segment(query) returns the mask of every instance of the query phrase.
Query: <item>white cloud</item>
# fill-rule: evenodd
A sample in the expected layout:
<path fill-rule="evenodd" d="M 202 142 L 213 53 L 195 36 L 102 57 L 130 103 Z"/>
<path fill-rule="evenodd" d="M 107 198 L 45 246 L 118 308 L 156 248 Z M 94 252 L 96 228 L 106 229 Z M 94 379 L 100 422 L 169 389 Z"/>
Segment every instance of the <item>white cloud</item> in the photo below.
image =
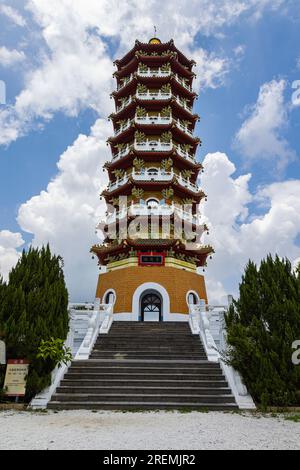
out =
<path fill-rule="evenodd" d="M 0 275 L 6 280 L 8 279 L 8 275 L 12 267 L 14 267 L 18 260 L 20 256 L 19 248 L 25 243 L 20 233 L 13 233 L 7 230 L 2 230 L 4 231 L 0 231 Z"/>
<path fill-rule="evenodd" d="M 24 88 L 16 100 L 15 106 L 0 113 L 0 128 L 5 130 L 0 138 L 0 145 L 8 144 L 25 134 L 31 129 L 34 123 L 51 119 L 57 111 L 73 116 L 83 109 L 91 107 L 97 110 L 100 117 L 106 116 L 113 103 L 108 100 L 109 91 L 113 88 L 111 75 L 113 71 L 110 45 L 114 44 L 120 56 L 132 46 L 136 37 L 147 42 L 153 34 L 153 25 L 156 24 L 162 40 L 166 41 L 173 37 L 177 45 L 191 57 L 195 56 L 198 61 L 196 71 L 198 75 L 197 86 L 214 88 L 223 84 L 230 65 L 228 59 L 198 48 L 195 44 L 196 34 L 218 35 L 223 27 L 233 23 L 245 15 L 252 17 L 255 12 L 262 12 L 267 8 L 277 8 L 282 2 L 278 1 L 274 7 L 274 0 L 221 0 L 217 3 L 210 0 L 183 0 L 177 3 L 174 9 L 174 0 L 159 1 L 132 0 L 125 2 L 114 0 L 77 0 L 73 2 L 66 0 L 27 0 L 26 7 L 36 23 L 36 30 L 30 38 L 40 48 L 36 58 L 40 60 L 40 65 L 26 72 Z"/>
<path fill-rule="evenodd" d="M 25 20 L 20 14 L 17 10 L 9 6 L 10 5 L 2 4 L 4 5 L 0 5 L 0 14 L 2 14 L 4 15 L 11 20 L 14 24 L 18 26 L 23 27 L 26 25 L 26 21 Z"/>
<path fill-rule="evenodd" d="M 277 166 L 277 168 L 280 172 L 289 162 L 295 158 L 295 153 L 290 147 L 286 139 L 281 135 L 288 123 L 288 107 L 285 102 L 284 95 L 286 84 L 285 80 L 274 80 L 263 85 L 260 90 L 257 102 L 250 110 L 250 115 L 242 125 L 235 138 L 235 145 L 245 159 L 249 160 L 262 159 L 272 160 Z"/>
<path fill-rule="evenodd" d="M 300 232 L 300 180 L 294 180 L 271 184 L 259 190 L 255 194 L 251 194 L 249 190 L 250 174 L 234 178 L 235 167 L 224 153 L 207 154 L 204 161 L 205 171 L 201 179 L 203 188 L 208 195 L 208 202 L 203 205 L 203 213 L 209 222 L 210 230 L 210 235 L 207 240 L 214 246 L 216 253 L 208 264 L 208 289 L 211 302 L 216 302 L 225 291 L 229 294 L 237 294 L 241 275 L 249 258 L 258 263 L 269 253 L 288 257 L 293 263 L 300 255 L 300 248 L 295 241 Z M 247 217 L 249 203 L 255 202 L 264 203 L 265 212 L 259 216 L 252 213 Z"/>
<path fill-rule="evenodd" d="M 40 246 L 49 242 L 52 250 L 64 257 L 66 279 L 74 302 L 83 299 L 92 299 L 95 294 L 97 278 L 97 270 L 96 261 L 92 261 L 88 251 L 97 239 L 95 232 L 96 225 L 99 221 L 100 213 L 105 214 L 105 205 L 99 201 L 99 194 L 107 183 L 106 176 L 102 169 L 102 165 L 109 159 L 109 151 L 106 145 L 106 139 L 111 133 L 111 125 L 103 120 L 98 120 L 93 127 L 89 136 L 80 135 L 74 143 L 62 154 L 58 163 L 59 174 L 48 185 L 47 190 L 32 198 L 21 206 L 19 210 L 18 219 L 21 229 L 33 235 L 33 246 Z"/>
<path fill-rule="evenodd" d="M 199 91 L 200 89 L 207 88 L 216 88 L 224 84 L 227 73 L 228 74 L 230 65 L 229 60 L 225 58 L 221 58 L 209 53 L 203 49 L 198 49 L 192 52 L 192 57 L 197 63 L 195 70 L 195 72 L 197 75 L 195 82 L 195 89 Z"/>
<path fill-rule="evenodd" d="M 16 64 L 25 60 L 25 55 L 23 51 L 18 51 L 15 49 L 10 50 L 4 46 L 0 47 L 0 66 L 8 67 Z"/>

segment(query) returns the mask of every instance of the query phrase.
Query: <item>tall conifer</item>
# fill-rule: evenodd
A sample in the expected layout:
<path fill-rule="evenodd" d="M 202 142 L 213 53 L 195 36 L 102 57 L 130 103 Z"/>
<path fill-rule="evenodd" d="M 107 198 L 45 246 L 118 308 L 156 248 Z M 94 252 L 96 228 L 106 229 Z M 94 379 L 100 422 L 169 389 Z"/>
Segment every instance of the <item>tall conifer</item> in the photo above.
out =
<path fill-rule="evenodd" d="M 250 261 L 246 268 L 240 287 L 240 298 L 231 307 L 226 319 L 228 338 L 230 349 L 228 357 L 229 361 L 241 374 L 250 392 L 255 399 L 265 405 L 278 405 L 282 406 L 300 404 L 300 367 L 293 364 L 292 359 L 293 350 L 291 345 L 295 340 L 300 339 L 300 282 L 299 275 L 292 270 L 291 264 L 287 259 L 283 260 L 276 256 L 274 260 L 270 255 L 261 264 L 259 269 Z"/>
<path fill-rule="evenodd" d="M 31 362 L 27 384 L 27 397 L 30 398 L 49 384 L 54 364 L 49 361 L 43 361 L 36 357 L 41 340 L 49 340 L 51 337 L 65 339 L 68 332 L 68 294 L 65 284 L 61 257 L 52 255 L 49 246 L 40 249 L 30 248 L 28 252 L 23 251 L 22 256 L 14 269 L 10 272 L 8 286 L 0 280 L 0 331 L 3 330 L 7 347 L 8 358 L 26 358 Z"/>

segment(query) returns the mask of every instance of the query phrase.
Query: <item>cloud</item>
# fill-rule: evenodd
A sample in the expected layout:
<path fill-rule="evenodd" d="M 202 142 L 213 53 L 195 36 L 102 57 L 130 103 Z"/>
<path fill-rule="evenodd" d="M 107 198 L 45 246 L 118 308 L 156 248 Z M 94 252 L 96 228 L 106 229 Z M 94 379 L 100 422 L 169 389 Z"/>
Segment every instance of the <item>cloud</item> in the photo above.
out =
<path fill-rule="evenodd" d="M 11 269 L 18 261 L 21 254 L 18 249 L 25 243 L 20 233 L 13 233 L 7 230 L 2 230 L 4 231 L 0 231 L 0 275 L 6 280 L 8 279 L 8 275 Z"/>
<path fill-rule="evenodd" d="M 208 202 L 203 205 L 203 214 L 206 218 L 210 227 L 210 235 L 207 240 L 214 246 L 216 252 L 213 259 L 209 261 L 207 271 L 209 297 L 211 302 L 220 302 L 220 295 L 225 293 L 237 295 L 239 282 L 247 261 L 251 259 L 258 263 L 269 253 L 289 258 L 293 263 L 300 255 L 300 248 L 296 241 L 300 233 L 300 180 L 293 180 L 270 184 L 252 194 L 249 189 L 249 185 L 251 178 L 250 174 L 234 177 L 236 169 L 234 165 L 225 154 L 219 153 L 206 155 L 204 162 L 205 172 L 201 179 L 202 187 L 208 195 Z M 255 209 L 249 212 L 249 203 L 254 208 L 256 203 L 259 207 L 261 214 L 263 206 L 265 209 L 262 215 L 255 215 Z"/>
<path fill-rule="evenodd" d="M 89 252 L 90 248 L 97 240 L 95 233 L 95 227 L 106 210 L 104 204 L 99 201 L 99 194 L 107 183 L 107 177 L 101 166 L 110 158 L 106 140 L 111 133 L 111 125 L 100 118 L 92 128 L 89 136 L 79 135 L 75 142 L 61 156 L 58 163 L 58 174 L 49 184 L 46 190 L 21 205 L 18 215 L 18 222 L 23 231 L 33 234 L 33 246 L 40 246 L 49 242 L 52 250 L 64 257 L 66 279 L 73 300 L 92 299 L 95 294 L 97 278 L 97 270 L 96 261 L 92 261 Z"/>
<path fill-rule="evenodd" d="M 25 55 L 23 51 L 20 52 L 15 49 L 10 50 L 3 46 L 1 47 L 0 48 L 0 66 L 8 67 L 16 64 L 25 60 Z"/>
<path fill-rule="evenodd" d="M 226 76 L 229 73 L 230 63 L 228 59 L 215 56 L 215 54 L 209 53 L 203 49 L 194 50 L 192 54 L 193 58 L 197 63 L 195 71 L 197 75 L 195 82 L 195 89 L 198 91 L 204 88 L 210 88 L 214 89 L 224 84 Z"/>
<path fill-rule="evenodd" d="M 221 0 L 217 3 L 206 0 L 183 0 L 177 3 L 175 10 L 173 0 L 159 1 L 132 0 L 125 2 L 114 0 L 77 0 L 73 2 L 66 0 L 27 0 L 26 7 L 35 25 L 34 33 L 30 37 L 31 44 L 39 50 L 35 57 L 39 64 L 26 71 L 24 79 L 25 86 L 17 98 L 14 106 L 0 112 L 0 128 L 5 130 L 0 138 L 0 145 L 7 145 L 49 120 L 58 112 L 62 112 L 69 116 L 76 116 L 82 109 L 95 108 L 101 118 L 111 111 L 112 103 L 108 100 L 109 92 L 113 89 L 112 78 L 112 56 L 116 50 L 119 57 L 132 46 L 136 38 L 146 42 L 153 34 L 153 26 L 155 23 L 162 40 L 168 41 L 172 36 L 179 47 L 191 57 L 196 57 L 198 64 L 195 70 L 198 75 L 197 87 L 215 87 L 223 85 L 230 64 L 227 58 L 213 54 L 197 46 L 197 35 L 219 35 L 222 28 L 234 23 L 244 15 L 252 17 L 255 12 L 263 12 L 267 8 L 279 8 L 280 0 L 274 5 L 274 0 Z M 12 17 L 12 9 L 6 6 L 4 11 Z"/>
<path fill-rule="evenodd" d="M 270 160 L 277 165 L 277 170 L 282 171 L 288 163 L 296 157 L 295 152 L 290 148 L 289 144 L 282 134 L 288 123 L 288 107 L 285 102 L 284 95 L 286 84 L 284 80 L 274 80 L 261 86 L 256 104 L 250 108 L 250 115 L 242 125 L 235 138 L 235 146 L 240 152 L 245 159 L 254 161 L 260 159 Z"/>
<path fill-rule="evenodd" d="M 18 26 L 23 27 L 26 25 L 26 21 L 25 20 L 20 14 L 17 10 L 5 4 L 4 5 L 0 5 L 0 14 L 2 14 L 4 15 L 11 20 L 14 24 Z"/>

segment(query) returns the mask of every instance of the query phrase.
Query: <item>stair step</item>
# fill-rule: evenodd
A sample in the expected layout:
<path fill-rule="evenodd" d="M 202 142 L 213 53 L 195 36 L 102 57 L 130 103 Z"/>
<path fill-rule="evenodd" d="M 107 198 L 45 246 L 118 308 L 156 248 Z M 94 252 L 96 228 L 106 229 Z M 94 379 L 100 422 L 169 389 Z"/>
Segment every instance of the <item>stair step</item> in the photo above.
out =
<path fill-rule="evenodd" d="M 199 395 L 169 393 L 161 394 L 155 394 L 145 393 L 141 394 L 135 393 L 130 394 L 122 393 L 108 393 L 86 394 L 72 394 L 56 393 L 53 397 L 53 401 L 70 401 L 101 402 L 109 401 L 112 402 L 126 401 L 155 402 L 157 401 L 162 402 L 167 402 L 174 401 L 178 402 L 203 403 L 234 403 L 234 398 L 232 395 L 228 395 L 198 394 Z"/>
<path fill-rule="evenodd" d="M 69 409 L 72 410 L 76 409 L 95 410 L 99 409 L 100 410 L 106 409 L 111 410 L 151 410 L 166 409 L 183 410 L 187 409 L 191 410 L 224 411 L 237 410 L 237 405 L 230 403 L 217 404 L 211 403 L 205 403 L 197 404 L 188 402 L 167 402 L 163 403 L 159 402 L 154 403 L 152 402 L 139 402 L 141 401 L 129 402 L 124 401 L 116 403 L 114 402 L 74 402 L 71 401 L 67 402 L 54 401 L 49 403 L 48 408 L 56 410 L 64 409 L 65 410 Z"/>
<path fill-rule="evenodd" d="M 130 368 L 140 368 L 141 370 L 150 369 L 164 369 L 168 370 L 171 368 L 186 370 L 187 369 L 216 369 L 220 371 L 220 367 L 219 363 L 212 363 L 207 360 L 201 361 L 188 361 L 190 362 L 182 361 L 178 362 L 170 361 L 148 361 L 150 362 L 142 361 L 115 361 L 90 359 L 83 361 L 72 361 L 72 368 L 82 369 L 99 367 L 100 368 L 115 368 L 115 367 L 123 369 Z"/>
<path fill-rule="evenodd" d="M 127 410 L 150 409 L 191 409 L 231 410 L 237 408 L 232 392 L 224 376 L 219 363 L 209 362 L 199 336 L 191 334 L 189 323 L 162 323 L 114 322 L 108 335 L 99 335 L 89 359 L 84 361 L 73 361 L 51 401 L 48 405 L 49 409 L 98 409 Z"/>
<path fill-rule="evenodd" d="M 225 380 L 206 380 L 183 380 L 178 383 L 178 380 L 169 380 L 161 379 L 157 380 L 153 379 L 152 380 L 134 379 L 123 379 L 113 378 L 111 379 L 88 380 L 83 380 L 63 379 L 60 386 L 69 387 L 102 387 L 109 386 L 114 387 L 118 386 L 123 387 L 123 386 L 134 387 L 139 386 L 146 387 L 151 386 L 186 387 L 195 388 L 193 387 L 208 388 L 226 388 L 229 386 Z"/>
<path fill-rule="evenodd" d="M 128 386 L 130 385 L 116 386 L 108 385 L 99 387 L 95 386 L 69 386 L 63 385 L 58 387 L 56 393 L 59 394 L 71 394 L 96 395 L 106 393 L 108 392 L 112 394 L 141 394 L 139 393 L 148 394 L 173 394 L 177 395 L 181 394 L 188 395 L 204 395 L 208 394 L 219 395 L 231 395 L 231 390 L 227 387 L 205 387 L 173 386 L 175 387 L 167 386 L 136 386 Z"/>

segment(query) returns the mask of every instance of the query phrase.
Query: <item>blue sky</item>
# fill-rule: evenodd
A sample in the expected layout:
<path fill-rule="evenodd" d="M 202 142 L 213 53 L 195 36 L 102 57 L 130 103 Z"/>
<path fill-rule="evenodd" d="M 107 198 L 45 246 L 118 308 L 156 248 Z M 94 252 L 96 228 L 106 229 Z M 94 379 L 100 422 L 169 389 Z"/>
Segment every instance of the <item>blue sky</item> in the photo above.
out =
<path fill-rule="evenodd" d="M 135 39 L 147 40 L 152 34 L 152 25 L 157 24 L 159 36 L 164 40 L 174 39 L 177 45 L 198 62 L 199 96 L 194 108 L 202 118 L 196 130 L 203 143 L 197 157 L 207 162 L 208 169 L 202 185 L 210 189 L 208 208 L 203 211 L 215 228 L 212 241 L 220 248 L 220 254 L 208 269 L 208 282 L 213 300 L 236 291 L 240 274 L 248 256 L 258 260 L 270 250 L 295 260 L 300 258 L 300 224 L 296 214 L 285 216 L 278 194 L 282 191 L 285 208 L 289 207 L 299 188 L 300 170 L 300 107 L 292 102 L 292 83 L 300 78 L 300 6 L 298 1 L 289 1 L 224 0 L 209 3 L 213 5 L 211 13 L 205 13 L 206 0 L 180 2 L 179 19 L 172 8 L 176 2 L 166 1 L 161 14 L 157 15 L 158 2 L 123 2 L 112 24 L 110 16 L 118 2 L 88 0 L 70 8 L 67 1 L 50 1 L 47 7 L 41 0 L 23 1 L 0 1 L 0 77 L 7 85 L 7 105 L 0 106 L 0 252 L 0 267 L 4 271 L 16 260 L 20 249 L 31 243 L 40 244 L 50 241 L 56 251 L 61 251 L 67 262 L 67 277 L 74 301 L 93 296 L 94 285 L 90 285 L 97 272 L 88 255 L 89 243 L 93 241 L 95 215 L 88 219 L 86 213 L 77 211 L 78 206 L 96 208 L 101 185 L 105 184 L 100 168 L 109 155 L 105 145 L 110 129 L 105 120 L 113 105 L 107 97 L 114 85 L 111 78 L 112 61 L 132 47 Z M 68 175 L 74 177 L 74 166 L 79 165 L 82 182 L 75 196 Z M 278 233 L 270 245 L 265 241 L 278 229 L 277 212 L 287 227 L 287 236 Z M 72 256 L 70 235 L 62 226 L 62 220 L 73 227 L 78 227 Z M 213 167 L 224 176 L 224 189 L 207 178 L 214 174 Z M 217 216 L 219 201 L 229 194 L 224 209 L 229 212 L 224 218 Z M 235 252 L 232 246 L 251 246 L 254 240 L 258 248 Z M 82 280 L 73 273 L 80 268 L 87 280 L 81 288 Z M 43 227 L 48 216 L 51 229 Z M 233 232 L 228 234 L 226 223 L 230 224 Z M 79 135 L 86 135 L 86 141 L 78 140 Z M 88 156 L 83 163 L 81 151 Z M 96 121 L 97 129 L 90 131 Z M 55 183 L 49 190 L 49 181 Z M 250 173 L 248 181 L 242 179 Z M 235 165 L 235 173 L 229 169 Z"/>

